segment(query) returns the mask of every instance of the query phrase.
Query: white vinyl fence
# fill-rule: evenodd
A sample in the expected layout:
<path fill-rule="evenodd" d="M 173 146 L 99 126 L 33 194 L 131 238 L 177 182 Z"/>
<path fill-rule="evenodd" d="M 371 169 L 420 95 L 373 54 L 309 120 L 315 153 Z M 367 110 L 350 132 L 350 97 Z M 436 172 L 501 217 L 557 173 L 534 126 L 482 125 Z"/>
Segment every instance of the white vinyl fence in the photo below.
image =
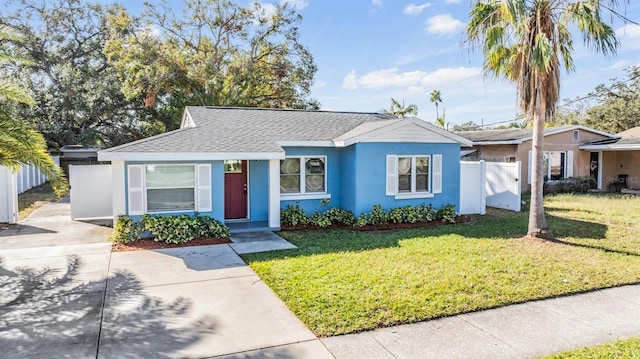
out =
<path fill-rule="evenodd" d="M 71 217 L 73 220 L 82 219 L 113 217 L 112 182 L 112 165 L 69 165 L 69 172 Z"/>
<path fill-rule="evenodd" d="M 486 206 L 511 210 L 519 212 L 521 208 L 521 197 L 520 176 L 521 162 L 510 163 L 477 161 L 461 161 L 460 192 L 460 214 L 486 214 Z"/>
<path fill-rule="evenodd" d="M 32 188 L 40 185 L 44 183 L 48 180 L 44 174 L 33 165 L 23 165 L 19 171 L 12 173 L 8 168 L 0 166 L 0 223 L 16 223 L 18 220 L 18 194 L 23 193 Z M 55 163 L 59 165 L 59 156 L 51 156 Z"/>

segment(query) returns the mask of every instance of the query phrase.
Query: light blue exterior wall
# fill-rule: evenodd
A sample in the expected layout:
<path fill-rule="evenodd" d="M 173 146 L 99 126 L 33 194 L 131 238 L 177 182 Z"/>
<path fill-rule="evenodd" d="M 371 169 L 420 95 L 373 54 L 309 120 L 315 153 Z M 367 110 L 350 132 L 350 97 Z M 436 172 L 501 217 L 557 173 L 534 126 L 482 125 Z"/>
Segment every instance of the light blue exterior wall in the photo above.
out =
<path fill-rule="evenodd" d="M 268 178 L 269 162 L 266 160 L 248 160 L 249 176 L 248 180 L 249 182 L 249 219 L 252 221 L 264 221 L 268 220 L 268 203 L 269 187 Z"/>
<path fill-rule="evenodd" d="M 410 205 L 431 204 L 437 208 L 447 204 L 453 204 L 459 209 L 460 177 L 459 144 L 392 143 L 360 143 L 353 145 L 353 154 L 348 154 L 348 167 L 356 169 L 349 173 L 344 173 L 344 198 L 353 196 L 353 200 L 344 201 L 342 208 L 353 211 L 355 215 L 370 211 L 373 205 L 380 204 L 384 209 L 388 209 Z M 386 196 L 386 155 L 432 155 L 438 154 L 443 155 L 442 172 L 442 193 L 434 194 L 434 198 L 402 199 L 397 199 L 393 196 Z"/>
<path fill-rule="evenodd" d="M 331 201 L 327 207 L 323 207 L 320 203 L 321 199 L 290 200 L 286 200 L 286 196 L 281 196 L 281 208 L 285 208 L 289 205 L 295 205 L 297 202 L 309 215 L 315 211 L 322 211 L 330 207 L 341 207 L 341 174 L 344 167 L 341 163 L 341 149 L 336 148 L 300 147 L 285 147 L 285 156 L 327 156 L 325 172 L 326 180 L 326 191 L 331 197 Z"/>
<path fill-rule="evenodd" d="M 431 204 L 437 208 L 447 204 L 453 204 L 459 209 L 460 179 L 459 144 L 388 143 L 359 143 L 345 148 L 303 147 L 285 147 L 286 156 L 326 156 L 326 189 L 332 200 L 326 208 L 320 205 L 321 198 L 297 200 L 287 200 L 285 196 L 281 196 L 280 207 L 284 208 L 297 203 L 309 214 L 332 207 L 337 207 L 352 211 L 356 216 L 363 212 L 369 212 L 373 205 L 379 204 L 386 209 L 410 205 Z M 442 168 L 442 193 L 434 194 L 434 198 L 400 199 L 386 195 L 386 155 L 431 155 L 439 154 L 443 155 Z M 249 172 L 249 218 L 253 221 L 268 221 L 269 172 L 269 160 L 249 160 L 248 164 Z M 204 161 L 178 162 L 164 161 L 160 162 L 125 162 L 125 188 L 128 188 L 128 164 L 196 164 L 207 163 L 211 165 L 212 212 L 174 212 L 169 214 L 206 215 L 224 222 L 224 170 L 223 161 Z M 126 208 L 128 214 L 128 198 L 125 198 Z M 136 220 L 141 216 L 131 216 Z"/>
<path fill-rule="evenodd" d="M 167 165 L 178 164 L 211 164 L 211 181 L 212 203 L 212 211 L 208 212 L 184 211 L 180 211 L 168 213 L 158 213 L 161 215 L 179 215 L 183 214 L 209 216 L 222 222 L 224 222 L 224 170 L 223 161 L 159 161 L 157 162 L 125 162 L 125 189 L 128 189 L 129 176 L 128 165 L 159 165 L 163 164 Z M 128 190 L 125 190 L 126 213 L 129 215 L 128 196 Z M 137 221 L 142 217 L 139 215 L 132 216 L 132 219 Z"/>

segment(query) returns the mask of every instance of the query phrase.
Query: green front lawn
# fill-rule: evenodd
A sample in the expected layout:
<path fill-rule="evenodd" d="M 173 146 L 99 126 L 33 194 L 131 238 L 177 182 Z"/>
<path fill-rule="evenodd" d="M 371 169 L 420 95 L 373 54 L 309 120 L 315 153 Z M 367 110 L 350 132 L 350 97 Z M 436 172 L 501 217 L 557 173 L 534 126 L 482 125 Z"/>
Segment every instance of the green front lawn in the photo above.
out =
<path fill-rule="evenodd" d="M 640 282 L 640 239 L 635 237 L 640 221 L 640 198 L 596 195 L 560 195 L 546 198 L 550 225 L 559 242 L 552 242 L 519 238 L 526 234 L 527 213 L 495 211 L 488 215 L 474 217 L 470 223 L 420 229 L 365 232 L 342 230 L 318 230 L 281 232 L 282 236 L 297 245 L 300 249 L 243 255 L 244 259 L 306 325 L 318 335 L 329 336 L 424 320 L 515 303 L 619 285 Z"/>
<path fill-rule="evenodd" d="M 640 358 L 640 337 L 623 340 L 619 340 L 597 346 L 589 347 L 571 351 L 564 352 L 549 356 L 544 357 L 544 359 L 635 359 Z"/>

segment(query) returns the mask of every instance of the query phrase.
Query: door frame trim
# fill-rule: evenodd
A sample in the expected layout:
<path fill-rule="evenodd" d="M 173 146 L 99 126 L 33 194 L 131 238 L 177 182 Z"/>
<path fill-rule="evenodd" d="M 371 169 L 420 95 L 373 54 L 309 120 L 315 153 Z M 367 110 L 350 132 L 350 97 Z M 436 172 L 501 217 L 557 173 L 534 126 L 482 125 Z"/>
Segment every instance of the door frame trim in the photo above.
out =
<path fill-rule="evenodd" d="M 251 220 L 250 195 L 251 197 L 250 180 L 250 160 L 241 160 L 242 162 L 246 162 L 246 166 L 247 188 L 247 207 L 246 205 L 247 210 L 246 217 L 244 218 L 239 218 L 229 219 L 225 218 L 223 222 L 238 222 L 249 221 Z M 226 194 L 225 196 L 225 203 L 226 201 Z M 226 173 L 223 174 L 226 176 Z M 223 170 L 224 172 L 224 167 Z"/>

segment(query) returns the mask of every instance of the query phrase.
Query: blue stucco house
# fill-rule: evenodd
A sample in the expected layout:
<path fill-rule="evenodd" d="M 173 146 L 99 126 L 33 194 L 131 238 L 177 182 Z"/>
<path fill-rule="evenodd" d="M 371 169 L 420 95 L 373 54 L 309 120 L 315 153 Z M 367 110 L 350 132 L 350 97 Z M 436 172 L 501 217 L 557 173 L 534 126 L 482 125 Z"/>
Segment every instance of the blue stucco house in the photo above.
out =
<path fill-rule="evenodd" d="M 280 228 L 280 209 L 298 203 L 309 212 L 320 209 L 320 200 L 330 199 L 330 206 L 350 210 L 356 215 L 370 211 L 373 205 L 380 204 L 385 209 L 426 203 L 438 207 L 448 204 L 460 205 L 460 147 L 472 145 L 470 141 L 415 117 L 397 118 L 387 113 L 369 113 L 214 107 L 186 107 L 180 129 L 98 152 L 99 161 L 112 161 L 114 218 L 120 215 L 139 216 L 145 214 L 190 214 L 207 215 L 226 223 L 273 229 Z"/>

